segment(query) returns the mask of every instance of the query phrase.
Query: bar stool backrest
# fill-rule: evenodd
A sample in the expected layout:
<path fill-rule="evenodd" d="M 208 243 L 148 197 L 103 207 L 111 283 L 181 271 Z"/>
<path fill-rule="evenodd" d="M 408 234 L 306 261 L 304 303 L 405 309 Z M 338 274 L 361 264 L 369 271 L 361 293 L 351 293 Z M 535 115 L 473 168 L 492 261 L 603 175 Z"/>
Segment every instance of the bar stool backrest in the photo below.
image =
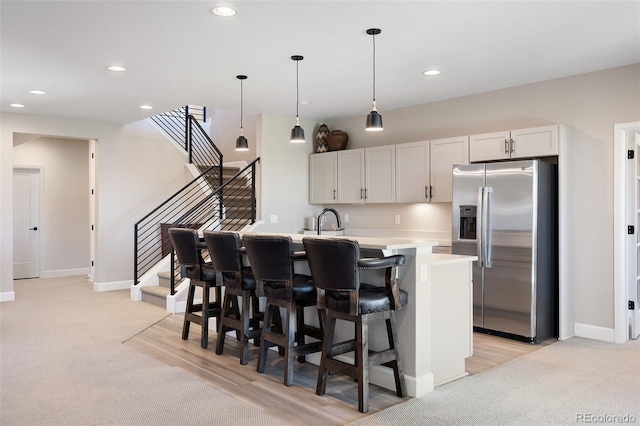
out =
<path fill-rule="evenodd" d="M 240 272 L 242 266 L 239 251 L 241 244 L 241 240 L 238 234 L 234 232 L 216 231 L 205 231 L 203 234 L 214 269 L 221 272 Z"/>
<path fill-rule="evenodd" d="M 309 265 L 315 285 L 320 288 L 325 290 L 344 291 L 356 291 L 360 288 L 358 262 L 360 258 L 359 242 L 345 239 L 326 239 L 306 237 L 303 241 Z"/>
<path fill-rule="evenodd" d="M 293 265 L 292 261 L 293 247 L 291 238 L 286 236 L 244 235 L 243 238 L 244 245 L 251 265 L 251 269 L 255 278 L 262 281 L 289 281 L 293 279 Z"/>
<path fill-rule="evenodd" d="M 186 267 L 193 266 L 197 266 L 204 263 L 200 251 L 197 247 L 199 240 L 197 230 L 185 228 L 170 228 L 168 231 L 170 239 L 175 250 L 178 261 L 181 265 Z"/>

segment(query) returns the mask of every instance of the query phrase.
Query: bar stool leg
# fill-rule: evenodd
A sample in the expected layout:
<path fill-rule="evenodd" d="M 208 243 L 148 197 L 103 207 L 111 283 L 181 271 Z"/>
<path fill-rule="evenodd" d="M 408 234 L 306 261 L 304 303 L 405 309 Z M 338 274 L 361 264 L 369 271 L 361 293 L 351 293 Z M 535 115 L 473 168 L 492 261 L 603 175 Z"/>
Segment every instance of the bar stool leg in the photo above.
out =
<path fill-rule="evenodd" d="M 294 364 L 294 360 L 293 349 L 296 341 L 297 311 L 298 310 L 290 303 L 286 310 L 285 340 L 287 343 L 285 349 L 284 385 L 289 386 L 293 385 Z"/>
<path fill-rule="evenodd" d="M 186 307 L 184 321 L 183 326 L 182 339 L 187 340 L 189 335 L 190 325 L 189 314 L 193 312 L 193 302 L 195 294 L 195 286 L 190 283 L 188 291 Z"/>
<path fill-rule="evenodd" d="M 395 313 L 394 311 L 388 311 L 389 318 L 384 322 L 386 322 L 390 348 L 394 351 L 395 360 L 391 362 L 391 366 L 394 372 L 394 376 L 396 387 L 396 392 L 398 397 L 405 397 L 407 393 L 406 390 L 406 384 L 404 379 L 402 362 L 399 355 L 396 342 L 398 341 L 397 332 Z"/>
<path fill-rule="evenodd" d="M 202 287 L 203 291 L 202 310 L 202 325 L 201 348 L 207 348 L 208 344 L 208 337 L 209 323 L 208 325 L 209 317 L 209 286 L 206 282 Z"/>
<path fill-rule="evenodd" d="M 356 327 L 356 353 L 358 385 L 358 403 L 359 411 L 365 414 L 368 410 L 369 384 L 368 345 L 368 319 L 366 315 L 357 316 Z"/>
<path fill-rule="evenodd" d="M 324 331 L 322 347 L 321 359 L 319 368 L 319 372 L 316 390 L 316 395 L 324 395 L 326 391 L 327 376 L 328 370 L 326 366 L 327 360 L 331 358 L 332 354 L 333 339 L 335 330 L 336 319 L 330 311 L 328 311 L 325 318 Z"/>
<path fill-rule="evenodd" d="M 245 366 L 248 362 L 248 348 L 249 342 L 248 335 L 250 328 L 250 304 L 251 300 L 250 295 L 248 291 L 242 291 L 242 310 L 240 314 L 240 320 L 242 325 L 241 348 L 240 364 Z"/>
<path fill-rule="evenodd" d="M 272 331 L 273 315 L 273 309 L 280 309 L 276 306 L 271 306 L 269 300 L 267 300 L 264 317 L 262 337 L 260 347 L 260 352 L 257 365 L 257 370 L 259 373 L 263 373 L 265 369 L 266 358 L 268 349 L 269 347 L 269 343 L 266 339 L 266 333 L 267 333 Z"/>

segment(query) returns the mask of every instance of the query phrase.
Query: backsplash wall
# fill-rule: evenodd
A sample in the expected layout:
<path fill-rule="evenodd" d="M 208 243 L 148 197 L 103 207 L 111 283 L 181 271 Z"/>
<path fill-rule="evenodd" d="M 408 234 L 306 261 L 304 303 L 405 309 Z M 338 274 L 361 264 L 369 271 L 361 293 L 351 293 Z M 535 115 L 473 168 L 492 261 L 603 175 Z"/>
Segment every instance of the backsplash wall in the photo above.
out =
<path fill-rule="evenodd" d="M 324 206 L 336 209 L 340 214 L 346 234 L 377 230 L 385 234 L 390 233 L 397 236 L 418 237 L 424 237 L 437 239 L 443 244 L 450 244 L 451 235 L 451 203 L 413 203 L 409 204 L 400 203 L 396 204 L 382 204 L 350 205 L 338 204 Z M 395 224 L 395 215 L 399 215 L 400 224 Z M 332 215 L 327 213 L 327 220 L 333 221 Z M 345 222 L 345 215 L 348 215 L 349 222 Z M 366 232 L 371 234 L 376 232 Z"/>

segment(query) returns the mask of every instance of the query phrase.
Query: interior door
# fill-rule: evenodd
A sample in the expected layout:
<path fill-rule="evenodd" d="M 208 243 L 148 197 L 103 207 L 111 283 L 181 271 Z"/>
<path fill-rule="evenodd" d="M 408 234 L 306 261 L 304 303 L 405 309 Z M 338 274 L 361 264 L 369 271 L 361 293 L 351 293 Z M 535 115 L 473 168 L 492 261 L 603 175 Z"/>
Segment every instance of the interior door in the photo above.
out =
<path fill-rule="evenodd" d="M 13 179 L 13 271 L 14 279 L 35 278 L 39 277 L 40 261 L 39 215 L 40 205 L 40 169 L 14 168 Z"/>

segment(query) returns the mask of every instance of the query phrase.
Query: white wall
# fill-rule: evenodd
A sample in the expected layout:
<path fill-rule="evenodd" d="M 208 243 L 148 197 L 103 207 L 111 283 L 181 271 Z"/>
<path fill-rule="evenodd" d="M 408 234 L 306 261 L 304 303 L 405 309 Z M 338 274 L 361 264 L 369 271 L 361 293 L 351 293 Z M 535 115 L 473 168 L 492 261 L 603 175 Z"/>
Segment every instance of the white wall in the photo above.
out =
<path fill-rule="evenodd" d="M 14 138 L 13 161 L 15 165 L 44 166 L 43 206 L 40 206 L 41 220 L 38 226 L 42 251 L 41 268 L 43 273 L 41 277 L 68 275 L 79 269 L 90 269 L 90 225 L 89 140 L 53 138 L 25 135 L 25 138 Z"/>
<path fill-rule="evenodd" d="M 259 218 L 265 222 L 258 230 L 265 232 L 280 232 L 285 233 L 298 232 L 305 226 L 304 221 L 305 217 L 317 216 L 321 208 L 308 204 L 309 176 L 309 155 L 313 152 L 314 146 L 313 142 L 316 129 L 319 124 L 308 120 L 299 120 L 305 132 L 306 143 L 293 143 L 289 141 L 291 128 L 295 125 L 295 118 L 260 114 L 257 119 L 256 127 L 258 140 L 257 153 L 261 160 L 258 166 L 258 175 L 257 190 L 260 195 Z M 271 215 L 277 215 L 278 223 L 270 223 Z"/>
<path fill-rule="evenodd" d="M 240 115 L 239 111 L 231 111 L 211 108 L 207 110 L 210 114 L 211 120 L 210 138 L 223 154 L 223 162 L 245 161 L 247 163 L 252 162 L 256 157 L 256 122 L 257 118 L 255 114 L 244 114 L 243 121 L 244 134 L 248 141 L 249 151 L 235 151 L 235 144 L 240 132 Z"/>
<path fill-rule="evenodd" d="M 613 127 L 615 123 L 638 121 L 640 117 L 640 64 L 448 100 L 389 111 L 384 111 L 384 99 L 378 99 L 378 107 L 382 115 L 385 128 L 383 132 L 369 133 L 364 130 L 365 116 L 326 121 L 331 129 L 339 128 L 349 134 L 349 149 L 530 127 L 558 123 L 565 124 L 574 128 L 575 175 L 576 185 L 574 189 L 575 207 L 580 214 L 573 218 L 576 228 L 574 281 L 575 293 L 575 323 L 612 329 L 614 323 L 613 274 Z M 365 206 L 369 217 L 379 211 L 383 218 L 378 226 L 387 227 L 390 211 L 387 207 Z M 428 220 L 406 224 L 419 230 L 431 226 Z M 360 227 L 359 215 L 355 214 L 349 226 Z"/>
<path fill-rule="evenodd" d="M 95 280 L 99 283 L 130 281 L 133 277 L 133 224 L 146 213 L 186 183 L 185 156 L 162 136 L 148 121 L 144 120 L 123 126 L 101 123 L 31 116 L 24 114 L 3 113 L 0 117 L 2 124 L 0 136 L 0 185 L 2 201 L 0 209 L 0 293 L 13 293 L 12 270 L 12 215 L 12 170 L 14 133 L 22 133 L 97 140 L 97 240 Z"/>

